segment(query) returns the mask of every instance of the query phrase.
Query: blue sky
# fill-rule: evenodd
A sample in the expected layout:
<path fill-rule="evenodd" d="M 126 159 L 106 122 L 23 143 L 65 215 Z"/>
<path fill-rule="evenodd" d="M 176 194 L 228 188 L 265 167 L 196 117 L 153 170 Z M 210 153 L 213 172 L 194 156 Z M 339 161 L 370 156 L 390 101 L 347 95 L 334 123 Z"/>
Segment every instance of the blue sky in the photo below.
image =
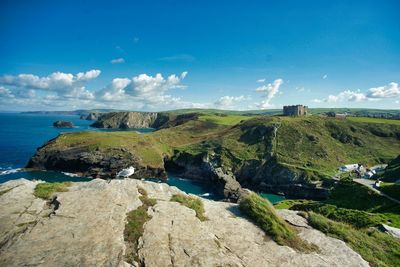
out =
<path fill-rule="evenodd" d="M 34 1 L 2 0 L 0 6 L 0 110 L 68 110 L 80 108 L 116 108 L 134 110 L 165 110 L 177 108 L 198 107 L 233 109 L 261 109 L 280 108 L 284 105 L 301 103 L 314 107 L 347 107 L 400 108 L 400 1 L 263 1 L 174 1 Z"/>

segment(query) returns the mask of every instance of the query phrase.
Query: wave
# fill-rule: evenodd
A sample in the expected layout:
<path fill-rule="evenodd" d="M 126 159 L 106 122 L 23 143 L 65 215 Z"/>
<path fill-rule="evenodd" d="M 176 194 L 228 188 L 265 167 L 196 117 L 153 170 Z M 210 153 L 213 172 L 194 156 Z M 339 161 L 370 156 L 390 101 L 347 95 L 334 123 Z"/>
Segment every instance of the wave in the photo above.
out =
<path fill-rule="evenodd" d="M 212 194 L 208 193 L 204 193 L 204 194 L 199 195 L 202 197 L 208 197 Z"/>
<path fill-rule="evenodd" d="M 65 172 L 61 172 L 65 175 L 71 177 L 79 177 L 79 175 L 77 174 Z"/>
<path fill-rule="evenodd" d="M 14 169 L 10 169 L 2 170 L 0 171 L 0 175 L 5 175 L 9 174 L 16 173 L 22 170 L 21 168 L 18 168 Z"/>

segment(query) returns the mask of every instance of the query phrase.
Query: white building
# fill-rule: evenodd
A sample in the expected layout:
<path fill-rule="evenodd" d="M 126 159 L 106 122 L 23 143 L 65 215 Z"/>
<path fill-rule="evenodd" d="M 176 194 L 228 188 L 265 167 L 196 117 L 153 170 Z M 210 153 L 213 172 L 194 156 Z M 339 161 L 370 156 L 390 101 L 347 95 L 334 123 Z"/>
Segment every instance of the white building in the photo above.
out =
<path fill-rule="evenodd" d="M 340 171 L 345 172 L 353 171 L 358 169 L 359 168 L 359 164 L 347 164 L 349 165 L 344 165 L 339 168 Z"/>

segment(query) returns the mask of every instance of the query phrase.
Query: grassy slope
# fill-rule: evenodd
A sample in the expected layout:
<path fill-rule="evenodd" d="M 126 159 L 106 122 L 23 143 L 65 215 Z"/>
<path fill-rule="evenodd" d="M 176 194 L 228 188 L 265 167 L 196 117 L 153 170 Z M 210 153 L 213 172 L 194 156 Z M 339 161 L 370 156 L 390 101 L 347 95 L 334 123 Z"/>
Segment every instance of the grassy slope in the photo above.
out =
<path fill-rule="evenodd" d="M 374 178 L 376 178 L 386 182 L 395 182 L 399 180 L 400 180 L 400 154 L 399 156 L 391 161 L 390 162 L 383 172 L 378 173 Z"/>
<path fill-rule="evenodd" d="M 207 150 L 217 152 L 221 157 L 222 163 L 227 166 L 234 167 L 244 160 L 263 159 L 269 151 L 268 144 L 273 140 L 265 140 L 265 137 L 254 135 L 260 126 L 270 127 L 274 125 L 280 125 L 277 134 L 277 139 L 273 142 L 274 152 L 280 162 L 290 168 L 318 176 L 333 175 L 338 167 L 344 164 L 361 162 L 367 164 L 374 164 L 387 161 L 397 155 L 400 150 L 400 143 L 395 134 L 400 134 L 400 126 L 388 124 L 378 124 L 355 122 L 315 116 L 303 117 L 268 117 L 264 116 L 254 117 L 201 115 L 198 121 L 190 121 L 179 126 L 160 130 L 152 133 L 142 134 L 131 132 L 85 132 L 65 134 L 58 138 L 49 145 L 58 148 L 65 149 L 73 147 L 85 147 L 90 150 L 97 150 L 120 151 L 120 148 L 125 148 L 141 158 L 142 163 L 154 167 L 161 167 L 163 163 L 163 155 L 172 155 L 176 149 L 194 154 L 198 154 Z"/>
<path fill-rule="evenodd" d="M 369 229 L 357 230 L 346 224 L 333 221 L 326 218 L 318 214 L 310 212 L 307 217 L 310 225 L 326 234 L 344 241 L 353 249 L 358 253 L 373 266 L 400 266 L 400 240 L 385 233 L 381 233 L 373 229 Z"/>
<path fill-rule="evenodd" d="M 380 189 L 379 190 L 388 195 L 398 200 L 400 200 L 400 184 L 392 183 L 381 183 Z"/>
<path fill-rule="evenodd" d="M 375 226 L 381 223 L 389 224 L 400 229 L 400 205 L 395 203 L 388 199 L 380 195 L 366 187 L 354 182 L 341 182 L 333 190 L 329 199 L 320 202 L 303 200 L 289 200 L 281 202 L 276 205 L 277 208 L 291 208 L 297 210 L 311 210 L 321 214 L 331 219 L 351 224 L 355 227 L 361 228 L 366 227 Z"/>
<path fill-rule="evenodd" d="M 348 120 L 356 122 L 374 123 L 392 124 L 399 125 L 400 125 L 400 120 L 388 119 L 379 118 L 361 117 L 347 117 L 347 121 Z"/>
<path fill-rule="evenodd" d="M 397 204 L 383 197 L 366 187 L 353 182 L 341 182 L 333 191 L 331 197 L 327 200 L 322 202 L 303 200 L 285 200 L 274 206 L 277 208 L 290 208 L 296 210 L 301 210 L 308 211 L 308 220 L 311 226 L 329 235 L 344 241 L 373 266 L 398 266 L 400 263 L 400 240 L 371 228 L 383 223 L 396 227 L 400 227 L 400 205 Z"/>

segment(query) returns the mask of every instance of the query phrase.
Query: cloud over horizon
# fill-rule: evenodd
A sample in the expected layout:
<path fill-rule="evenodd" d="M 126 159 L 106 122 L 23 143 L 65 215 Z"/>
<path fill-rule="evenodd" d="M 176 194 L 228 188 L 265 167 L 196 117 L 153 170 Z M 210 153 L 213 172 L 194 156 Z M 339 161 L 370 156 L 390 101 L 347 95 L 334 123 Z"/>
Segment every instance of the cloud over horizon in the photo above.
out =
<path fill-rule="evenodd" d="M 328 95 L 328 97 L 321 99 L 313 99 L 312 102 L 317 103 L 327 103 L 350 102 L 374 101 L 377 101 L 388 98 L 396 98 L 400 96 L 400 89 L 399 84 L 395 82 L 392 82 L 386 85 L 372 88 L 368 89 L 366 92 L 362 92 L 359 90 L 355 91 L 347 90 L 343 91 L 336 95 Z"/>

